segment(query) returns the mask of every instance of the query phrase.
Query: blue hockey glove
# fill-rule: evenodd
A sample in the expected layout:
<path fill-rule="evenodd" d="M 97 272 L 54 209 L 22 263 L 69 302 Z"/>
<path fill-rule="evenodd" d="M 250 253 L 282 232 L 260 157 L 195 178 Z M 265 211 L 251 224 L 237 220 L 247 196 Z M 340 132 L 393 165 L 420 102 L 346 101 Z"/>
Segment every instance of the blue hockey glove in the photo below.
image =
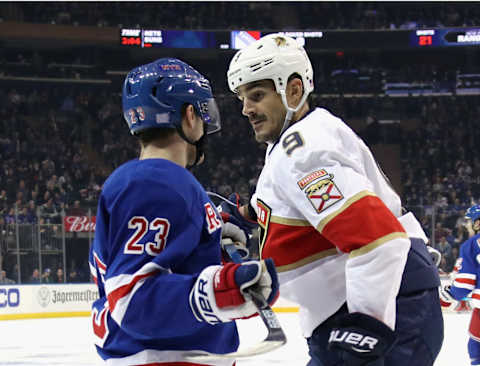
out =
<path fill-rule="evenodd" d="M 394 332 L 384 323 L 368 315 L 360 313 L 351 313 L 342 318 L 332 330 L 330 334 L 328 349 L 335 349 L 341 353 L 345 366 L 367 366 L 371 362 L 377 361 L 383 359 L 393 346 L 396 340 Z"/>
<path fill-rule="evenodd" d="M 439 295 L 441 307 L 445 309 L 451 310 L 455 310 L 459 303 L 459 301 L 455 299 L 451 293 L 451 286 L 449 285 L 439 286 Z"/>
<path fill-rule="evenodd" d="M 259 312 L 246 290 L 252 289 L 263 297 L 271 306 L 279 296 L 279 282 L 273 260 L 269 258 L 261 261 L 251 261 L 240 264 L 236 263 L 228 263 L 223 266 L 209 266 L 201 272 L 190 294 L 190 306 L 197 320 L 214 324 L 231 321 L 237 319 L 251 317 Z"/>

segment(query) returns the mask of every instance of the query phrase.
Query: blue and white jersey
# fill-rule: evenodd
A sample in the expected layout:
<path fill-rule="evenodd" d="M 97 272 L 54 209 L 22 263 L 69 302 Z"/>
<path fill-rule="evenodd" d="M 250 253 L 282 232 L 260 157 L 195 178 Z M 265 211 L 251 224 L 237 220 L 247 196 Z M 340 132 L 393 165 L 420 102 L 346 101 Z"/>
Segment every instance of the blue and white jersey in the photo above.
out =
<path fill-rule="evenodd" d="M 216 353 L 234 352 L 238 347 L 238 333 L 234 322 L 211 325 L 196 319 L 189 305 L 189 293 L 199 274 L 206 266 L 221 264 L 221 222 L 214 206 L 198 181 L 184 168 L 170 161 L 162 159 L 146 159 L 127 162 L 112 173 L 105 183 L 98 205 L 95 238 L 90 253 L 90 263 L 91 273 L 98 286 L 100 297 L 93 305 L 92 313 L 95 342 L 98 352 L 108 365 L 135 365 L 176 363 L 189 365 L 181 354 L 185 350 L 203 350 Z M 210 363 L 217 366 L 232 365 L 233 361 L 224 360 Z"/>
<path fill-rule="evenodd" d="M 471 305 L 476 308 L 480 308 L 480 284 L 478 280 L 480 273 L 480 234 L 470 238 L 463 243 L 460 248 L 460 253 L 454 268 L 454 273 L 455 273 L 451 289 L 452 294 L 458 301 L 466 297 L 471 293 Z"/>

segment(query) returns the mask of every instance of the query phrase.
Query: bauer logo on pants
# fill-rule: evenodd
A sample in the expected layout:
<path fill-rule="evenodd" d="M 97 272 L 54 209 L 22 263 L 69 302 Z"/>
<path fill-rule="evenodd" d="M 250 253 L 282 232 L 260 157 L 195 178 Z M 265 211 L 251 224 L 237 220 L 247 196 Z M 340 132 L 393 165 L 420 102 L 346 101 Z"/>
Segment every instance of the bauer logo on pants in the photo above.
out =
<path fill-rule="evenodd" d="M 330 175 L 326 178 L 318 181 L 308 186 L 305 192 L 308 199 L 318 214 L 320 213 L 329 207 L 333 205 L 342 199 L 343 195 L 333 181 L 332 177 L 334 176 Z"/>

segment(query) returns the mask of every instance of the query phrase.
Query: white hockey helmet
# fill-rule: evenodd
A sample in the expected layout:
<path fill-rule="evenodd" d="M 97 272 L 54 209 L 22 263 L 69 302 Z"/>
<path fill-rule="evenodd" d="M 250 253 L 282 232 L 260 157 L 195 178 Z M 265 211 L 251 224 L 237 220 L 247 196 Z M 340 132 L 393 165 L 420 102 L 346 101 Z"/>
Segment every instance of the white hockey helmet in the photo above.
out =
<path fill-rule="evenodd" d="M 286 88 L 288 79 L 292 74 L 296 73 L 301 77 L 306 95 L 313 91 L 313 70 L 308 56 L 303 47 L 298 44 L 293 38 L 276 33 L 265 36 L 237 52 L 231 61 L 227 75 L 229 87 L 232 92 L 237 92 L 238 87 L 251 82 L 265 79 L 269 79 L 274 82 L 276 89 L 279 93 Z"/>
<path fill-rule="evenodd" d="M 311 63 L 305 49 L 292 38 L 278 33 L 267 35 L 238 51 L 231 60 L 227 76 L 229 87 L 232 92 L 237 93 L 240 86 L 251 82 L 268 79 L 273 81 L 277 92 L 281 95 L 283 103 L 288 111 L 282 131 L 287 127 L 293 113 L 300 109 L 314 88 L 313 83 L 313 71 Z M 296 108 L 289 107 L 286 98 L 285 92 L 289 77 L 296 72 L 301 78 L 303 83 L 304 93 L 300 102 Z"/>

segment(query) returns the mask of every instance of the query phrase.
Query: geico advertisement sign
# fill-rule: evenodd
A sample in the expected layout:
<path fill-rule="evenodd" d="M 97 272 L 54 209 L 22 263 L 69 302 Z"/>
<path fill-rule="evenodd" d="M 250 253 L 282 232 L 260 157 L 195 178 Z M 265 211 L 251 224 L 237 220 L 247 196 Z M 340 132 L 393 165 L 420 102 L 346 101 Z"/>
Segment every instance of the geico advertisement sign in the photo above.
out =
<path fill-rule="evenodd" d="M 20 292 L 18 288 L 6 287 L 4 288 L 0 288 L 0 309 L 3 308 L 9 307 L 14 308 L 19 306 L 20 302 Z"/>

